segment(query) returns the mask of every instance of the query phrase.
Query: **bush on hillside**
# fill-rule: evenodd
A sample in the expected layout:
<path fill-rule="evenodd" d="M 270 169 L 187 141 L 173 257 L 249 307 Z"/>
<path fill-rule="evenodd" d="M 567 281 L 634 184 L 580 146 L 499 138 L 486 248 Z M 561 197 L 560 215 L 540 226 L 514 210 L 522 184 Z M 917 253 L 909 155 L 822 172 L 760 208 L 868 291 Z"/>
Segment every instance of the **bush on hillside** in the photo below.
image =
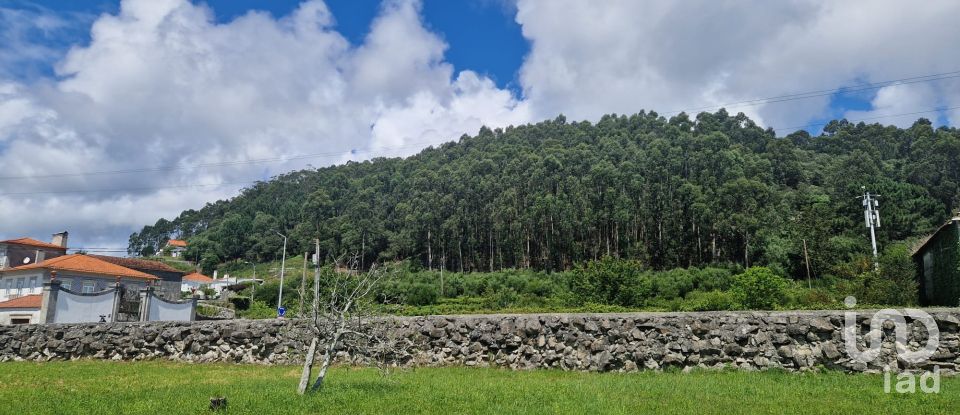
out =
<path fill-rule="evenodd" d="M 737 275 L 734 279 L 731 290 L 737 302 L 746 309 L 755 309 L 770 310 L 782 305 L 786 302 L 786 297 L 789 281 L 777 275 L 767 267 L 751 267 L 741 274 Z"/>

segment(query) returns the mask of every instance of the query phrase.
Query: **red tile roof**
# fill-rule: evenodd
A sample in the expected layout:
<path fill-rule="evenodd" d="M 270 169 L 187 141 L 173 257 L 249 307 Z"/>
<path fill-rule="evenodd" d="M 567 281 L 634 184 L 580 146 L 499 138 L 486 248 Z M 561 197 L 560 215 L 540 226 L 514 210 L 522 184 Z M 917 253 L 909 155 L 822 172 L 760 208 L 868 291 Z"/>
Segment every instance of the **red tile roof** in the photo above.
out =
<path fill-rule="evenodd" d="M 13 271 L 35 269 L 45 269 L 63 271 L 71 271 L 110 276 L 111 277 L 127 277 L 153 280 L 158 278 L 154 276 L 95 258 L 84 254 L 70 254 L 46 260 L 42 262 L 13 268 L 7 271 Z"/>
<path fill-rule="evenodd" d="M 23 237 L 25 238 L 12 239 L 0 241 L 0 243 L 7 244 L 12 244 L 45 248 L 66 250 L 67 248 L 54 244 L 40 241 L 31 238 Z"/>
<path fill-rule="evenodd" d="M 192 273 L 183 277 L 183 281 L 189 281 L 196 282 L 204 284 L 209 284 L 214 282 L 215 280 L 199 273 Z"/>
<path fill-rule="evenodd" d="M 187 246 L 187 242 L 183 240 L 170 239 L 167 244 L 168 246 L 181 247 L 185 247 Z"/>
<path fill-rule="evenodd" d="M 184 272 L 174 268 L 162 262 L 137 258 L 127 258 L 111 256 L 87 254 L 88 256 L 117 265 L 137 270 L 150 270 L 185 274 Z"/>
<path fill-rule="evenodd" d="M 13 308 L 41 308 L 42 299 L 42 295 L 38 294 L 33 294 L 20 297 L 9 300 L 8 301 L 0 302 L 0 309 Z"/>

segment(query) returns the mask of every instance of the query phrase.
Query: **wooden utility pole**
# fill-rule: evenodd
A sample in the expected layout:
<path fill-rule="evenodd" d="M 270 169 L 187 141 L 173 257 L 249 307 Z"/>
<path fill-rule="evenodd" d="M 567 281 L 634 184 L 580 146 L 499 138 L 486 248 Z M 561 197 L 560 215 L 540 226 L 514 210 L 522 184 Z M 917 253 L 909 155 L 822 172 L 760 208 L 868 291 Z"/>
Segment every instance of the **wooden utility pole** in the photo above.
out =
<path fill-rule="evenodd" d="M 298 394 L 303 395 L 305 392 L 310 378 L 315 356 L 318 339 L 316 335 L 312 337 L 310 345 L 305 356 L 305 360 L 303 369 L 298 387 Z M 317 259 L 314 278 L 313 299 L 311 306 L 312 312 L 313 324 L 315 325 L 318 319 L 319 307 L 319 239 L 316 239 L 316 254 L 315 258 Z M 303 298 L 301 295 L 301 303 Z"/>
<path fill-rule="evenodd" d="M 809 258 L 806 240 L 804 237 L 803 241 L 803 245 L 805 261 L 806 271 L 808 282 L 808 288 L 812 288 L 811 275 Z"/>

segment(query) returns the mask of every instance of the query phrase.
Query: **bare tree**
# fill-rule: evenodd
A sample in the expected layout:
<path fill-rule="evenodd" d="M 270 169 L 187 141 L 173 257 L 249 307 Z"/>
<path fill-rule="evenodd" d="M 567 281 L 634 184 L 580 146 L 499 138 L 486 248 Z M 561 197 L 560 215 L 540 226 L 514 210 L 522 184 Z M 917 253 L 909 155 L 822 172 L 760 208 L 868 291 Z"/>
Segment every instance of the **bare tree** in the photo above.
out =
<path fill-rule="evenodd" d="M 322 291 L 320 281 L 320 268 L 318 264 L 315 272 L 311 323 L 312 337 L 306 355 L 298 390 L 298 394 L 304 394 L 312 374 L 316 354 L 322 350 L 319 372 L 310 390 L 316 391 L 322 388 L 329 368 L 338 352 L 346 348 L 343 344 L 349 340 L 352 346 L 360 349 L 355 351 L 380 359 L 393 355 L 392 346 L 397 340 L 395 335 L 386 335 L 385 323 L 382 319 L 378 324 L 372 324 L 375 313 L 374 289 L 390 274 L 389 270 L 373 265 L 366 273 L 359 270 L 359 256 L 353 256 L 347 263 L 346 270 L 341 265 L 341 261 L 336 261 L 332 274 L 325 282 L 327 286 Z"/>

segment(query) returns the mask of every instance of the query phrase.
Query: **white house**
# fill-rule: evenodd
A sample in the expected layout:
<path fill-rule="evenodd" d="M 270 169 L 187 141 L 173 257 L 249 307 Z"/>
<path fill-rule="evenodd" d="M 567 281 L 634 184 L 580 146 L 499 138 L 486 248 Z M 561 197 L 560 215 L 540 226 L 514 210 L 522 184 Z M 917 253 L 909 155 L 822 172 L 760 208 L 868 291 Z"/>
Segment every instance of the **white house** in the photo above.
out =
<path fill-rule="evenodd" d="M 181 291 L 193 293 L 205 287 L 209 287 L 216 280 L 196 272 L 183 276 L 181 286 Z"/>
<path fill-rule="evenodd" d="M 137 295 L 137 290 L 160 280 L 155 276 L 114 264 L 84 254 L 71 254 L 48 259 L 40 262 L 7 269 L 0 271 L 0 301 L 6 301 L 33 294 L 41 294 L 44 283 L 49 282 L 54 274 L 60 282 L 63 289 L 84 293 L 93 293 L 108 289 L 118 282 L 133 296 Z"/>
<path fill-rule="evenodd" d="M 33 294 L 19 297 L 6 301 L 0 302 L 0 325 L 23 324 L 35 324 L 39 323 L 40 312 L 42 300 L 42 294 Z"/>
<path fill-rule="evenodd" d="M 163 250 L 169 253 L 170 256 L 176 258 L 181 257 L 186 250 L 187 242 L 183 240 L 170 239 L 167 243 Z"/>

